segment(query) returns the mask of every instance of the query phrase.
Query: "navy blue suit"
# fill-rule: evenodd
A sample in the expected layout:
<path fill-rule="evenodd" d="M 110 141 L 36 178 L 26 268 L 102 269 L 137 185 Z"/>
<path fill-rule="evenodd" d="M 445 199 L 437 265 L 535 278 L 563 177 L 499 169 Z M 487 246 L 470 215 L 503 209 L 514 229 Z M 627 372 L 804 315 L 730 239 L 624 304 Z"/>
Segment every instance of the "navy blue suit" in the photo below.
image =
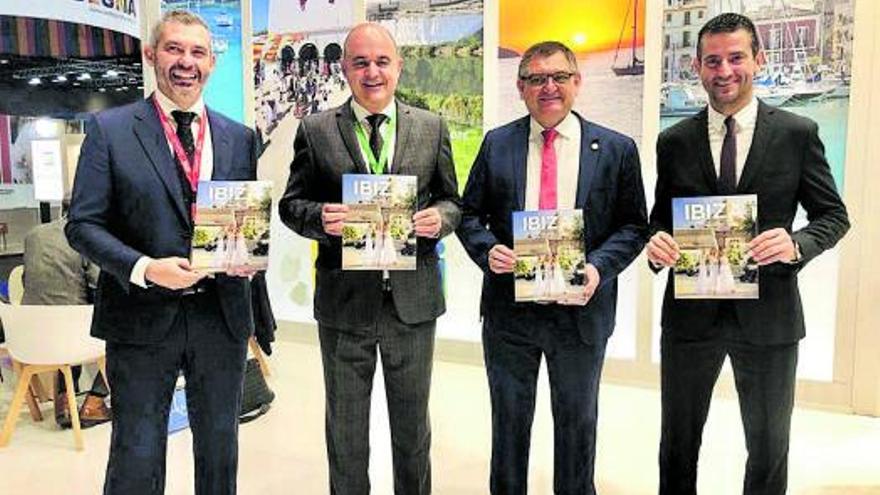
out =
<path fill-rule="evenodd" d="M 196 461 L 196 494 L 234 493 L 237 464 L 237 418 L 247 339 L 253 328 L 248 279 L 218 275 L 214 281 L 200 283 L 201 292 L 189 295 L 155 286 L 143 288 L 129 282 L 132 269 L 139 258 L 189 257 L 193 228 L 177 162 L 171 152 L 152 101 L 148 100 L 94 114 L 89 120 L 77 168 L 66 235 L 74 248 L 101 267 L 91 334 L 107 341 L 108 374 L 112 390 L 113 430 L 105 489 L 106 494 L 162 493 L 164 486 L 165 453 L 169 405 L 179 370 L 184 370 Z M 255 140 L 250 130 L 208 109 L 207 113 L 213 146 L 213 180 L 254 180 L 256 172 Z"/>
<path fill-rule="evenodd" d="M 492 399 L 493 439 L 491 488 L 493 494 L 526 494 L 529 444 L 537 375 L 542 353 L 547 358 L 555 428 L 555 493 L 578 494 L 594 493 L 593 472 L 598 387 L 606 343 L 614 328 L 617 292 L 617 275 L 633 261 L 647 241 L 647 217 L 638 152 L 632 139 L 578 117 L 581 127 L 580 162 L 575 207 L 583 210 L 585 225 L 584 246 L 588 261 L 600 271 L 601 283 L 586 307 L 515 303 L 513 274 L 496 275 L 488 268 L 488 252 L 496 243 L 512 247 L 512 212 L 524 209 L 530 118 L 525 117 L 487 133 L 463 193 L 463 216 L 457 232 L 468 253 L 484 272 L 481 306 L 484 352 Z"/>

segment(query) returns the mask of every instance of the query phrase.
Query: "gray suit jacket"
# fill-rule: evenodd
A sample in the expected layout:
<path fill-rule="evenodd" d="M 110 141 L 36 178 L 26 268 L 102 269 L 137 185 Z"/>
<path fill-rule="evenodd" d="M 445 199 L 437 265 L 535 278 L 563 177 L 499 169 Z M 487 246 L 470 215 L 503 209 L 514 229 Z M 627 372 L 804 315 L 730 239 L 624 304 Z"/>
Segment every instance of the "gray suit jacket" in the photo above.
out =
<path fill-rule="evenodd" d="M 99 272 L 99 268 L 74 250 L 65 238 L 64 229 L 67 222 L 65 217 L 36 227 L 26 235 L 24 242 L 24 292 L 22 304 L 60 305 L 75 304 L 89 304 L 92 300 L 92 291 L 96 288 Z"/>
<path fill-rule="evenodd" d="M 382 273 L 378 271 L 341 271 L 341 238 L 324 234 L 321 218 L 322 203 L 340 203 L 342 195 L 342 174 L 369 173 L 361 153 L 355 133 L 356 121 L 350 105 L 347 101 L 340 107 L 306 117 L 300 124 L 294 143 L 295 153 L 286 190 L 279 204 L 280 219 L 300 235 L 319 241 L 319 253 L 316 262 L 317 277 L 313 314 L 320 324 L 342 329 L 366 328 L 374 324 L 382 304 Z M 459 198 L 447 127 L 439 116 L 398 102 L 397 135 L 391 173 L 416 176 L 418 185 L 418 209 L 437 207 L 442 217 L 441 237 L 453 232 L 460 220 Z M 391 271 L 390 278 L 395 306 L 400 319 L 407 324 L 415 324 L 435 319 L 445 311 L 435 239 L 418 238 L 417 271 Z"/>

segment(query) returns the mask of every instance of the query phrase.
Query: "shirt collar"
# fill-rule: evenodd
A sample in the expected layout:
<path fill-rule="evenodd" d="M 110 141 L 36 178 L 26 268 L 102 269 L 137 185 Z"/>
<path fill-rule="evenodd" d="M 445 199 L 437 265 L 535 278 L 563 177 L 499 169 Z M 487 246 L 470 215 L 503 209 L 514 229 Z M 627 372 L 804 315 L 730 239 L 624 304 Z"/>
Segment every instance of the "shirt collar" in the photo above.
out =
<path fill-rule="evenodd" d="M 574 113 L 570 111 L 566 116 L 555 128 L 559 136 L 567 140 L 573 138 L 579 128 L 580 123 Z M 534 117 L 530 117 L 530 138 L 536 140 L 543 142 L 543 135 L 541 134 L 545 129 Z"/>
<path fill-rule="evenodd" d="M 371 113 L 361 105 L 353 98 L 351 100 L 351 107 L 357 121 L 360 122 L 364 122 L 367 116 L 371 115 Z M 380 113 L 386 115 L 390 121 L 394 121 L 396 118 L 396 102 L 393 98 L 391 101 Z"/>
<path fill-rule="evenodd" d="M 732 116 L 736 122 L 737 130 L 747 129 L 753 127 L 757 119 L 758 103 L 757 98 L 753 96 L 749 103 Z M 725 133 L 725 121 L 727 117 L 723 114 L 717 111 L 710 105 L 708 105 L 708 125 L 710 130 L 717 132 Z"/>
<path fill-rule="evenodd" d="M 195 113 L 197 120 L 201 118 L 205 106 L 203 98 L 201 96 L 189 109 L 182 109 L 175 103 L 161 92 L 157 90 L 154 94 L 161 110 L 167 116 L 171 122 L 175 122 L 171 115 L 171 111 L 186 111 Z"/>

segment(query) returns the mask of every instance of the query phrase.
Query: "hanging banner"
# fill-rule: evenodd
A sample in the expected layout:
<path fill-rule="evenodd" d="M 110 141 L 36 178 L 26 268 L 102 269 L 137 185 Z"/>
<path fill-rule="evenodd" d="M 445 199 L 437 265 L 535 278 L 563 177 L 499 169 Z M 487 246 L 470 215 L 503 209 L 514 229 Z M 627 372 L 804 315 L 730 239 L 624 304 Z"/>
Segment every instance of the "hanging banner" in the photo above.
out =
<path fill-rule="evenodd" d="M 140 27 L 138 15 L 139 0 L 41 0 L 37 1 L 1 0 L 0 5 L 0 14 L 10 16 L 27 17 L 57 20 L 93 26 L 113 30 L 140 39 Z"/>
<path fill-rule="evenodd" d="M 662 85 L 660 92 L 660 130 L 665 129 L 703 110 L 709 102 L 694 62 L 700 30 L 707 21 L 724 12 L 743 14 L 754 22 L 760 48 L 764 54 L 764 63 L 753 81 L 753 94 L 764 103 L 813 120 L 817 124 L 826 157 L 839 192 L 843 195 L 852 62 L 855 0 L 714 0 L 707 2 L 681 2 L 665 3 L 663 11 Z M 840 253 L 836 248 L 810 262 L 809 269 L 800 274 L 800 293 L 804 308 L 807 336 L 799 348 L 798 377 L 823 381 L 833 381 L 837 314 L 837 294 Z M 653 360 L 659 361 L 660 311 L 654 313 Z M 665 277 L 655 277 L 654 302 L 658 307 L 665 288 Z M 796 230 L 807 224 L 806 212 L 800 209 L 792 227 Z"/>
<path fill-rule="evenodd" d="M 574 52 L 581 78 L 581 87 L 572 109 L 585 118 L 631 137 L 641 149 L 654 146 L 652 142 L 642 143 L 642 116 L 644 77 L 645 0 L 558 0 L 549 11 L 550 15 L 536 15 L 530 0 L 501 0 L 499 15 L 498 86 L 497 124 L 501 125 L 526 115 L 527 111 L 516 86 L 522 54 L 533 44 L 547 40 L 561 41 Z M 617 307 L 615 332 L 608 344 L 607 355 L 612 358 L 631 359 L 636 356 L 636 305 L 623 303 Z M 637 262 L 619 275 L 618 301 L 637 301 Z"/>
<path fill-rule="evenodd" d="M 212 38 L 212 49 L 217 62 L 204 91 L 204 100 L 209 107 L 239 122 L 244 122 L 244 112 L 243 89 L 244 89 L 241 14 L 241 0 L 234 0 L 221 3 L 210 0 L 162 0 L 161 7 L 163 12 L 172 9 L 185 9 L 198 15 L 209 25 Z"/>
<path fill-rule="evenodd" d="M 299 123 L 305 116 L 338 106 L 348 99 L 350 92 L 341 70 L 342 46 L 346 35 L 357 17 L 358 10 L 352 0 L 317 1 L 299 0 L 251 0 L 254 101 L 255 126 L 262 152 L 259 160 L 258 175 L 261 180 L 271 180 L 275 185 L 274 195 L 276 200 L 283 191 L 289 175 L 289 166 L 293 158 L 293 142 Z M 313 265 L 316 249 L 314 241 L 299 236 L 281 223 L 276 209 L 272 209 L 272 246 L 266 278 L 276 318 L 288 321 L 312 321 L 312 301 L 314 290 L 314 272 Z"/>

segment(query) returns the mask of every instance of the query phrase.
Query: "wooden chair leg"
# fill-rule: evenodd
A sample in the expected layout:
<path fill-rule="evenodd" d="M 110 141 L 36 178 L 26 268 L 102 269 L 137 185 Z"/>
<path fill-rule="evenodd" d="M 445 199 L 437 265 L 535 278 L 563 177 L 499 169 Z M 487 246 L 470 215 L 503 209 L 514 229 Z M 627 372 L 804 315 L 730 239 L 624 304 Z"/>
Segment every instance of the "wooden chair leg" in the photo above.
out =
<path fill-rule="evenodd" d="M 50 399 L 43 385 L 43 382 L 40 378 L 39 374 L 35 374 L 31 381 L 31 386 L 34 393 L 36 397 L 39 402 L 48 402 Z"/>
<path fill-rule="evenodd" d="M 30 379 L 33 375 L 32 371 L 26 366 L 22 366 L 21 372 L 10 407 L 4 422 L 2 432 L 0 432 L 0 447 L 5 447 L 8 443 L 15 428 L 23 401 L 28 390 Z"/>
<path fill-rule="evenodd" d="M 39 422 L 43 420 L 42 414 L 39 408 L 38 402 L 34 397 L 35 394 L 32 390 L 34 379 L 36 377 L 36 373 L 29 382 L 27 391 L 25 395 L 25 400 L 32 418 L 35 422 Z M 22 364 L 13 359 L 12 362 L 13 371 L 15 375 L 22 376 Z"/>
<path fill-rule="evenodd" d="M 109 377 L 107 373 L 106 356 L 103 356 L 97 360 L 97 362 L 100 372 L 103 377 L 106 387 L 108 394 L 111 393 L 111 389 L 110 384 Z"/>
<path fill-rule="evenodd" d="M 267 377 L 271 375 L 267 361 L 254 336 L 249 338 L 249 347 L 254 357 L 258 362 L 260 366 L 261 371 L 264 377 Z"/>
<path fill-rule="evenodd" d="M 65 379 L 66 391 L 70 412 L 72 428 L 73 430 L 76 450 L 83 450 L 84 446 L 83 439 L 78 411 L 73 384 L 71 367 L 68 365 L 64 365 L 61 369 Z"/>
<path fill-rule="evenodd" d="M 44 418 L 40 409 L 39 404 L 35 396 L 29 388 L 25 394 L 25 400 L 30 413 L 32 419 L 36 422 L 42 422 Z"/>

